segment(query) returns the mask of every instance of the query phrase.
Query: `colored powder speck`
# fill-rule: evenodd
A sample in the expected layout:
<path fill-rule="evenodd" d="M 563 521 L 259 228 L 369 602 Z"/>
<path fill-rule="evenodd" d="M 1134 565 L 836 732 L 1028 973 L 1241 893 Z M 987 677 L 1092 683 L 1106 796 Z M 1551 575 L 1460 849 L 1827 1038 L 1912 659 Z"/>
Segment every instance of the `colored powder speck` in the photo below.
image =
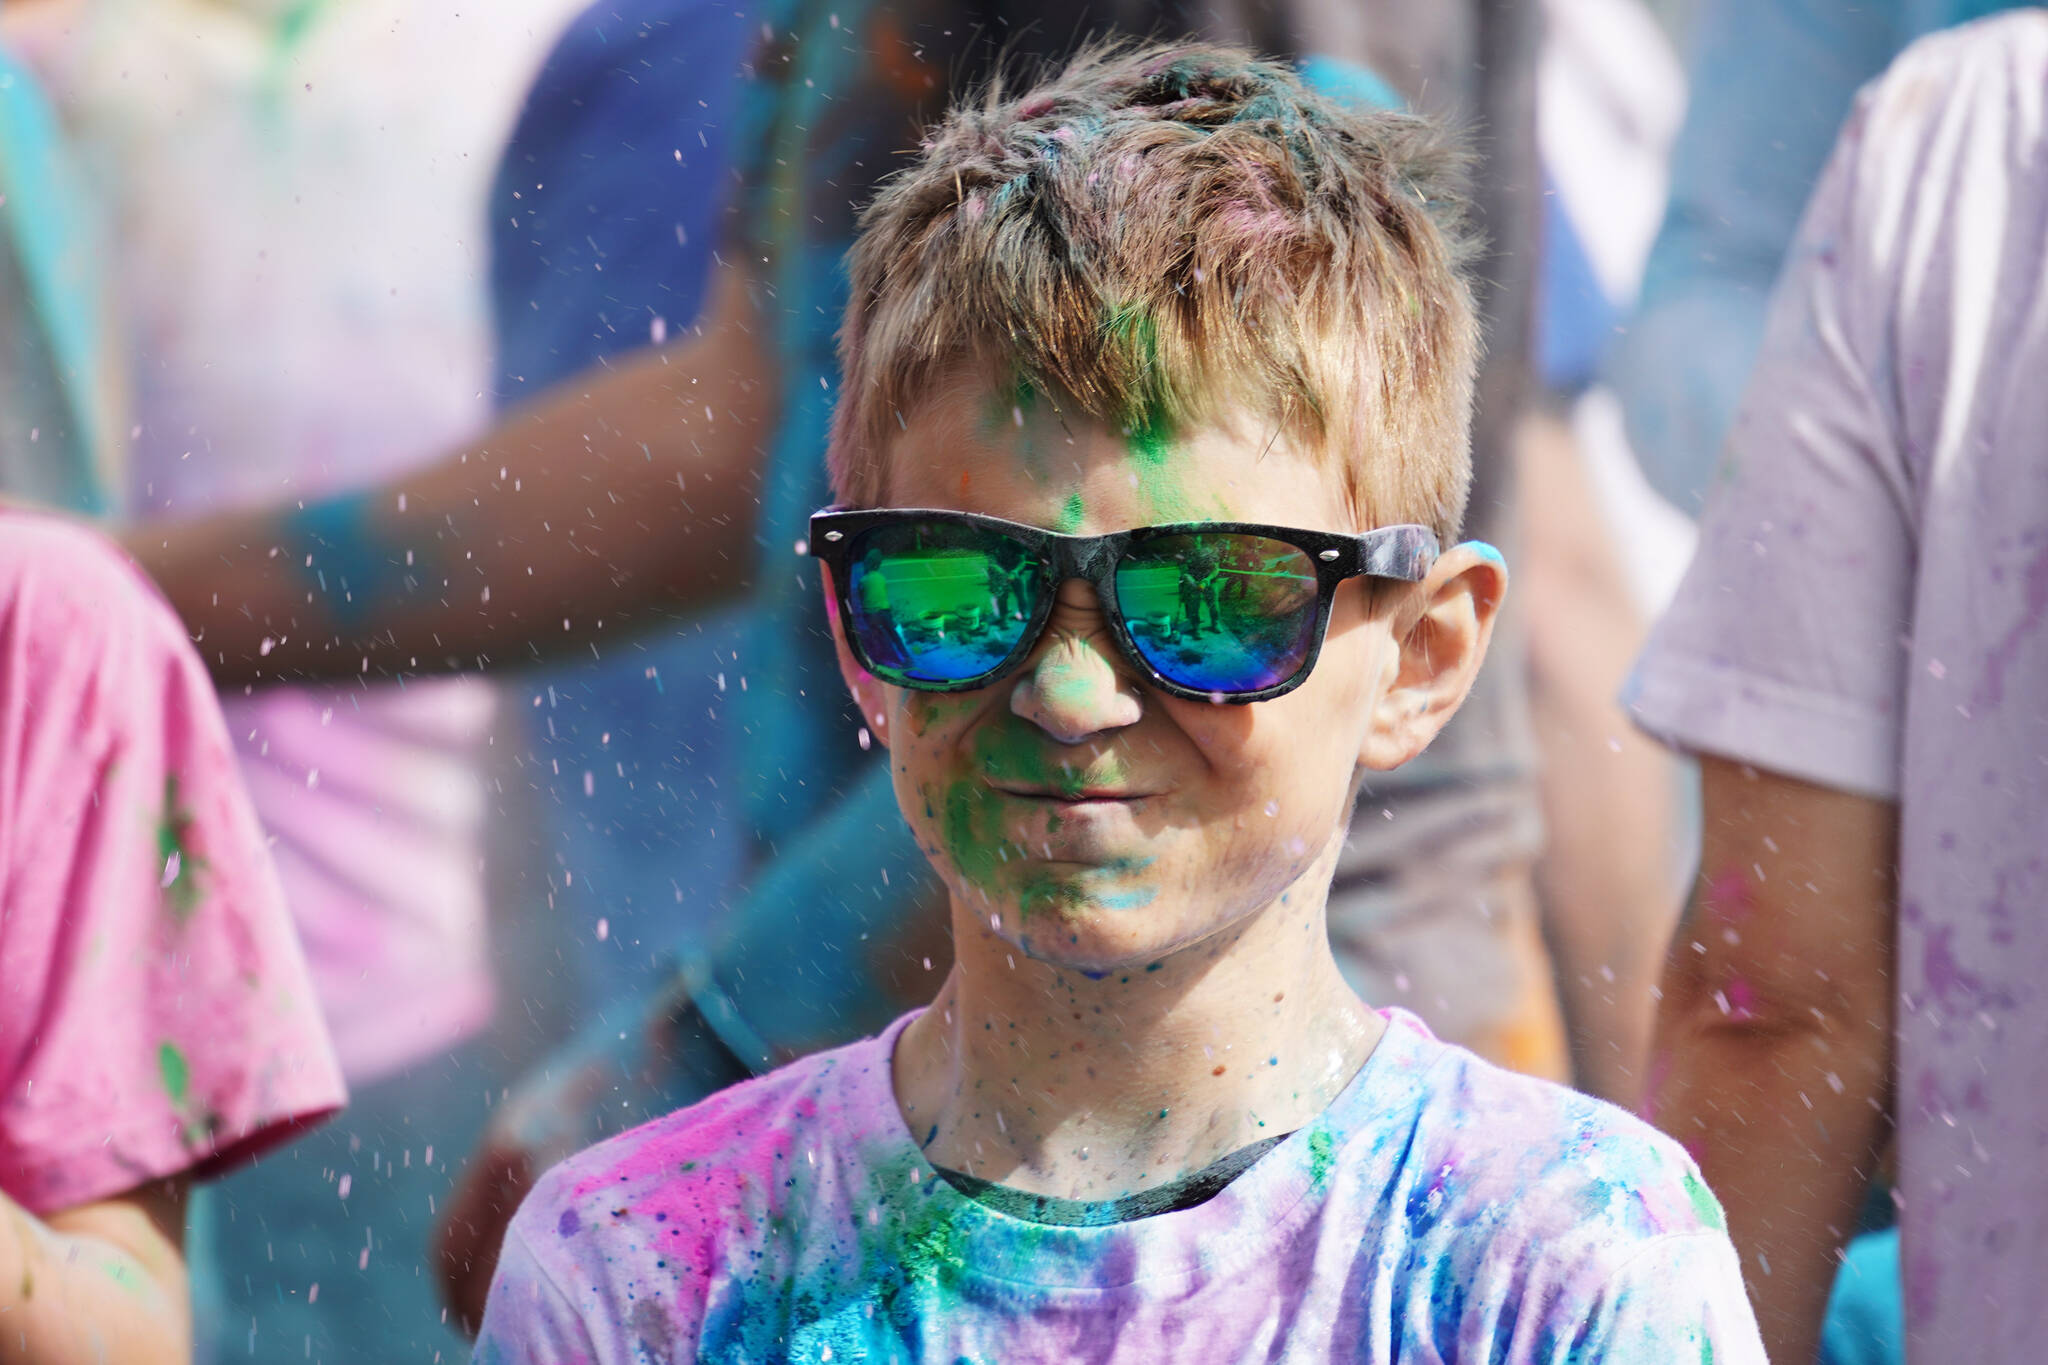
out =
<path fill-rule="evenodd" d="M 1311 1180 L 1317 1189 L 1327 1186 L 1330 1173 L 1334 1166 L 1334 1142 L 1328 1130 L 1319 1127 L 1312 1130 L 1308 1136 L 1307 1143 L 1309 1154 Z"/>
<path fill-rule="evenodd" d="M 1684 1180 L 1686 1190 L 1696 1215 L 1705 1226 L 1716 1231 L 1726 1231 L 1725 1217 L 1717 1199 L 1697 1175 L 1688 1170 Z"/>
<path fill-rule="evenodd" d="M 568 1208 L 561 1213 L 557 1225 L 558 1236 L 566 1239 L 575 1236 L 582 1228 L 581 1218 L 574 1208 Z"/>
<path fill-rule="evenodd" d="M 164 903 L 176 921 L 182 924 L 197 910 L 203 895 L 199 876 L 206 866 L 205 860 L 197 856 L 189 842 L 195 822 L 192 812 L 180 802 L 177 775 L 166 775 L 162 810 L 157 820 L 157 853 L 164 870 L 162 885 Z"/>
<path fill-rule="evenodd" d="M 178 1047 L 170 1041 L 164 1041 L 160 1045 L 158 1056 L 160 1077 L 164 1090 L 174 1106 L 181 1109 L 185 1106 L 189 1094 L 190 1072 L 188 1061 Z"/>
<path fill-rule="evenodd" d="M 1054 529 L 1065 534 L 1073 534 L 1079 527 L 1085 518 L 1085 506 L 1083 498 L 1079 492 L 1075 492 L 1067 498 L 1055 523 Z"/>

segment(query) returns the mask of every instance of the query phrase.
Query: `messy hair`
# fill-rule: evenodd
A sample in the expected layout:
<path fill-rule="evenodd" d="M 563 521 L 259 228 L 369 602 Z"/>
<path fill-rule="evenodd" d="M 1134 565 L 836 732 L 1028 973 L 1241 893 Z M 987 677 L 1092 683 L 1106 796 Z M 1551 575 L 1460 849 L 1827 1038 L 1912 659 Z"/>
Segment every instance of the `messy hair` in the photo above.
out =
<path fill-rule="evenodd" d="M 1463 267 L 1470 255 L 1458 154 L 1431 123 L 1407 115 L 1352 109 L 1316 92 L 1291 68 L 1225 45 L 1097 46 L 1022 94 L 996 86 L 951 110 L 865 212 L 849 264 L 852 292 L 839 343 L 844 381 L 828 454 L 835 495 L 847 506 L 887 501 L 887 445 L 907 417 L 963 364 L 996 383 L 1026 385 L 1128 434 L 1134 456 L 1160 458 L 1176 430 L 1249 410 L 1342 465 L 1361 522 L 1418 521 L 1454 540 L 1470 483 L 1469 426 L 1479 327 Z"/>

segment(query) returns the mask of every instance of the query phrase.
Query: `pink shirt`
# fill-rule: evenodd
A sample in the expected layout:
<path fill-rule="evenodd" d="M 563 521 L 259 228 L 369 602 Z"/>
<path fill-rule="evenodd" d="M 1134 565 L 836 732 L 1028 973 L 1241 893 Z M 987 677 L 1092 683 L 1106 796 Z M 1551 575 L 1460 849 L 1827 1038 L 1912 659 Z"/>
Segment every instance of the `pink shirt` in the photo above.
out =
<path fill-rule="evenodd" d="M 0 984 L 0 1189 L 41 1215 L 103 1198 L 179 1171 L 207 1176 L 341 1106 L 344 1090 L 268 853 L 240 780 L 211 684 L 177 620 L 115 550 L 84 530 L 41 516 L 0 509 Z"/>
<path fill-rule="evenodd" d="M 1636 675 L 1634 706 L 1644 725 L 1672 742 L 1830 787 L 1898 803 L 1899 813 L 1897 1122 L 1908 1355 L 1916 1363 L 2041 1360 L 2048 1316 L 2048 914 L 2048 409 L 2048 13 L 2028 9 L 1916 42 L 1862 97 L 1844 130 L 1783 269 L 1763 349 L 1703 525 L 1699 555 Z"/>

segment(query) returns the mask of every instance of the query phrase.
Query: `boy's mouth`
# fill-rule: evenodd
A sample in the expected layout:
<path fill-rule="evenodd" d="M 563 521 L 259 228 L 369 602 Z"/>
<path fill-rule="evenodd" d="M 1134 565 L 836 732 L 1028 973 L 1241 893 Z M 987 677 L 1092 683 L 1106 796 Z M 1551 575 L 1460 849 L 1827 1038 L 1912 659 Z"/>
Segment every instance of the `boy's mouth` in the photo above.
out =
<path fill-rule="evenodd" d="M 1016 798 L 1045 801 L 1066 807 L 1096 804 L 1129 803 L 1145 800 L 1158 793 L 1122 788 L 1098 787 L 1083 787 L 1079 789 L 1052 789 L 1019 785 L 1004 784 L 995 786 L 995 790 Z"/>

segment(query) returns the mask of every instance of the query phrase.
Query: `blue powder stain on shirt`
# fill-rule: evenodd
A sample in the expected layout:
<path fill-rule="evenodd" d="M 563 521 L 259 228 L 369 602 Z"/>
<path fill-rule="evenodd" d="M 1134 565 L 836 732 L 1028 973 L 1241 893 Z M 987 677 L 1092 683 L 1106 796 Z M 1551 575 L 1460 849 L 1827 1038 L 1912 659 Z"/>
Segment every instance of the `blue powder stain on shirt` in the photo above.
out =
<path fill-rule="evenodd" d="M 558 1236 L 566 1239 L 575 1236 L 581 1229 L 581 1219 L 574 1208 L 564 1209 L 559 1218 L 557 1225 Z"/>

